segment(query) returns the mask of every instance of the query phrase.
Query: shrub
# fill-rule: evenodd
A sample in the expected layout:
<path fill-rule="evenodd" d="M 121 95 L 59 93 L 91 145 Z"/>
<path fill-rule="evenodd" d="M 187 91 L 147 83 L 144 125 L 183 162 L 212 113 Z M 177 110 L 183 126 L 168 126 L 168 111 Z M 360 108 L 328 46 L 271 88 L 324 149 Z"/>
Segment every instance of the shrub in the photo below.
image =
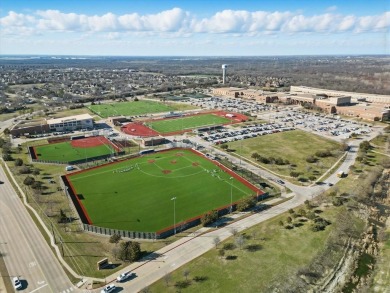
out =
<path fill-rule="evenodd" d="M 12 156 L 8 153 L 4 153 L 3 156 L 4 161 L 12 161 L 13 160 Z"/>
<path fill-rule="evenodd" d="M 301 173 L 296 171 L 291 171 L 290 174 L 290 176 L 295 178 L 301 175 Z"/>
<path fill-rule="evenodd" d="M 306 162 L 311 163 L 315 163 L 317 160 L 314 156 L 310 156 L 306 158 Z"/>
<path fill-rule="evenodd" d="M 256 200 L 253 198 L 251 196 L 240 201 L 237 205 L 237 210 L 239 211 L 243 211 L 251 208 L 255 206 L 256 204 Z"/>
<path fill-rule="evenodd" d="M 17 158 L 17 160 L 16 158 L 14 162 L 15 166 L 22 166 L 23 164 L 23 160 L 19 158 Z"/>
<path fill-rule="evenodd" d="M 325 150 L 321 151 L 317 151 L 315 154 L 315 156 L 323 158 L 332 156 L 332 153 L 328 150 L 323 151 Z"/>
<path fill-rule="evenodd" d="M 214 210 L 213 210 L 201 216 L 201 222 L 202 226 L 206 226 L 214 222 L 218 219 L 218 211 Z"/>
<path fill-rule="evenodd" d="M 318 217 L 314 219 L 314 222 L 311 227 L 311 230 L 314 232 L 325 230 L 326 226 L 330 225 L 330 222 L 320 217 Z"/>
<path fill-rule="evenodd" d="M 225 243 L 222 248 L 224 250 L 232 250 L 236 248 L 235 244 L 231 243 Z"/>
<path fill-rule="evenodd" d="M 302 176 L 301 175 L 298 179 L 298 181 L 303 182 L 307 182 L 308 180 L 306 177 Z"/>
<path fill-rule="evenodd" d="M 19 168 L 19 171 L 18 169 L 19 174 L 30 174 L 31 172 L 31 171 L 30 167 L 26 166 L 21 166 L 23 167 Z"/>
<path fill-rule="evenodd" d="M 29 176 L 27 176 L 24 180 L 23 182 L 24 184 L 30 186 L 28 185 L 32 185 L 35 181 L 35 179 L 33 177 Z"/>
<path fill-rule="evenodd" d="M 344 199 L 340 197 L 334 197 L 332 201 L 332 204 L 335 206 L 339 206 L 343 205 L 344 201 Z"/>

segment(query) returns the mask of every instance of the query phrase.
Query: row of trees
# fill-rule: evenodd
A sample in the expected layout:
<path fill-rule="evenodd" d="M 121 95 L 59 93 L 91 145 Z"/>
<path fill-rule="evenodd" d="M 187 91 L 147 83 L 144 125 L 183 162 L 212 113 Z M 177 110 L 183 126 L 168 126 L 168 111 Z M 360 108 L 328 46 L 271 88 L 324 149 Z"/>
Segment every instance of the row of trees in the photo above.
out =
<path fill-rule="evenodd" d="M 286 159 L 284 159 L 280 157 L 268 157 L 262 156 L 256 152 L 255 152 L 251 154 L 251 157 L 257 161 L 258 161 L 265 164 L 269 164 L 284 165 L 289 165 L 290 163 L 290 161 Z"/>

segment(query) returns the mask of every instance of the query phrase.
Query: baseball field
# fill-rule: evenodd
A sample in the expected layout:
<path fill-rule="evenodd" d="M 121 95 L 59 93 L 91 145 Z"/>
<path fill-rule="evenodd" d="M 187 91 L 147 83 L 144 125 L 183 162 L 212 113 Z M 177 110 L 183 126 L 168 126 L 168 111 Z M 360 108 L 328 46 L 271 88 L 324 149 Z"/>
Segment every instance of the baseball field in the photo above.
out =
<path fill-rule="evenodd" d="M 35 146 L 33 147 L 36 158 L 43 161 L 64 162 L 62 163 L 68 162 L 77 161 L 105 155 L 109 155 L 116 152 L 120 151 L 120 149 L 103 136 L 99 136 L 95 137 L 89 137 L 81 139 L 66 141 L 62 142 L 43 145 Z"/>

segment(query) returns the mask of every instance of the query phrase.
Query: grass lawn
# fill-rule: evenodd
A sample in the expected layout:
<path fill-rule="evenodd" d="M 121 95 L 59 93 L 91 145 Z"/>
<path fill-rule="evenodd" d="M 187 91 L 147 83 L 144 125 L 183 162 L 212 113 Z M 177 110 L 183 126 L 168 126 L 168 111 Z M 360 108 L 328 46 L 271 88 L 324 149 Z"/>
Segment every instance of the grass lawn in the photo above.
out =
<path fill-rule="evenodd" d="M 176 196 L 176 224 L 216 208 L 230 204 L 231 194 L 233 202 L 257 193 L 236 179 L 229 180 L 230 174 L 225 172 L 207 159 L 188 150 L 172 150 L 166 152 L 153 154 L 113 164 L 78 174 L 68 176 L 94 225 L 104 227 L 133 231 L 153 232 L 173 225 L 173 205 L 172 198 Z"/>
<path fill-rule="evenodd" d="M 127 116 L 140 115 L 154 113 L 175 111 L 176 110 L 183 110 L 194 109 L 194 107 L 190 105 L 183 104 L 167 103 L 163 103 L 151 101 L 142 100 L 142 101 L 121 102 L 115 103 L 107 103 L 99 105 L 93 105 L 89 106 L 89 109 L 100 116 L 104 118 L 111 116 L 118 116 L 122 115 Z"/>
<path fill-rule="evenodd" d="M 198 115 L 171 119 L 154 121 L 148 122 L 147 125 L 154 130 L 161 133 L 166 133 L 197 128 L 205 126 L 209 126 L 214 125 L 229 123 L 231 119 L 229 119 L 212 114 L 201 114 L 203 115 Z"/>
<path fill-rule="evenodd" d="M 255 162 L 251 155 L 255 152 L 264 157 L 280 157 L 285 160 L 289 160 L 291 164 L 287 165 L 265 164 L 258 162 L 257 163 L 273 171 L 289 177 L 291 171 L 295 171 L 300 173 L 304 176 L 308 176 L 312 175 L 318 177 L 334 164 L 342 154 L 339 143 L 301 130 L 292 130 L 294 131 L 281 132 L 244 140 L 232 142 L 228 143 L 229 148 L 248 159 Z M 333 156 L 325 158 L 318 158 L 318 162 L 312 163 L 305 162 L 308 156 L 313 156 L 317 151 L 330 149 L 332 152 Z"/>
<path fill-rule="evenodd" d="M 231 237 L 210 251 L 178 269 L 171 274 L 172 279 L 167 287 L 164 278 L 149 286 L 150 292 L 176 292 L 178 288 L 173 285 L 178 281 L 185 281 L 184 272 L 189 271 L 188 279 L 192 282 L 183 292 L 211 292 L 215 293 L 222 292 L 271 292 L 268 286 L 274 282 L 281 282 L 291 276 L 295 276 L 297 269 L 309 264 L 315 255 L 324 249 L 326 241 L 334 225 L 329 226 L 322 232 L 311 232 L 308 223 L 290 230 L 284 228 L 279 225 L 280 220 L 285 221 L 289 214 L 286 213 L 255 226 L 243 232 L 245 240 L 242 250 L 237 247 L 231 250 L 225 250 L 224 258 L 219 257 L 219 252 L 225 244 L 229 243 L 235 245 L 235 239 Z M 337 214 L 343 208 L 328 208 L 320 216 L 333 222 Z M 198 283 L 192 279 L 197 276 L 206 278 Z M 236 256 L 234 260 L 227 260 L 226 256 Z M 245 247 L 252 247 L 251 251 Z"/>
<path fill-rule="evenodd" d="M 42 160 L 51 161 L 68 162 L 86 159 L 103 155 L 111 154 L 115 152 L 115 148 L 111 144 L 106 144 L 93 147 L 79 148 L 81 147 L 75 147 L 71 145 L 71 140 L 66 142 L 56 143 L 38 146 L 34 147 L 35 151 L 37 155 L 38 159 Z"/>

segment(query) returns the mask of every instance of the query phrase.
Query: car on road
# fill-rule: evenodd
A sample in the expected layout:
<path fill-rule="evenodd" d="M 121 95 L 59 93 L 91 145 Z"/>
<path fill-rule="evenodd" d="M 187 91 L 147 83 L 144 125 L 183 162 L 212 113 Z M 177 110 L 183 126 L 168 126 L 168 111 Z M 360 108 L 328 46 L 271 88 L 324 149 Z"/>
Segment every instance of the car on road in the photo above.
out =
<path fill-rule="evenodd" d="M 23 289 L 22 288 L 22 284 L 19 278 L 18 277 L 14 277 L 12 280 L 12 281 L 14 288 L 14 289 L 19 290 Z"/>
<path fill-rule="evenodd" d="M 127 272 L 125 273 L 120 274 L 117 278 L 116 277 L 117 282 L 122 282 L 128 279 L 132 274 L 131 272 Z"/>
<path fill-rule="evenodd" d="M 0 180 L 0 184 L 3 184 L 4 182 Z"/>
<path fill-rule="evenodd" d="M 277 179 L 277 183 L 282 184 L 286 183 L 285 182 L 279 179 L 278 181 Z"/>
<path fill-rule="evenodd" d="M 330 183 L 329 181 L 328 186 L 333 186 L 333 183 Z"/>
<path fill-rule="evenodd" d="M 116 286 L 112 284 L 105 286 L 101 291 L 101 293 L 108 293 L 113 292 L 116 288 Z"/>

